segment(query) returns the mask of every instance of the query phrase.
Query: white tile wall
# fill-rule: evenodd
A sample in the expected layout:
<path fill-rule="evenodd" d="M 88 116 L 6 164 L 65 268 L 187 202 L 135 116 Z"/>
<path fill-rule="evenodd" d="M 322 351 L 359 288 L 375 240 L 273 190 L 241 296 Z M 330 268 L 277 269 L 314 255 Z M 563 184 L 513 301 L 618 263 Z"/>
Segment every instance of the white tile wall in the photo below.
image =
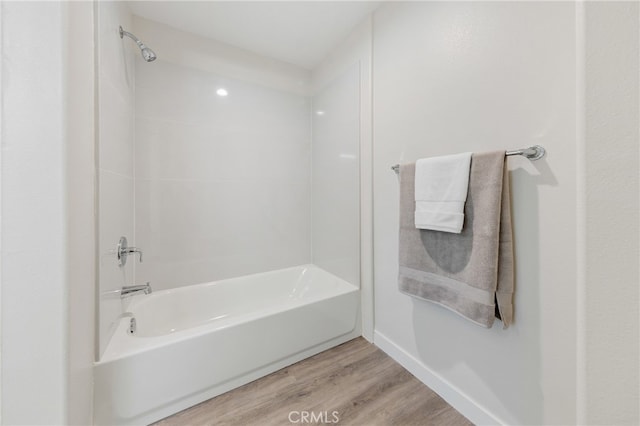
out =
<path fill-rule="evenodd" d="M 359 232 L 360 200 L 359 196 L 360 122 L 360 70 L 357 63 L 314 96 L 313 101 L 313 165 L 312 169 L 313 217 L 313 263 L 354 284 L 359 286 Z"/>
<path fill-rule="evenodd" d="M 132 178 L 133 174 L 133 146 L 134 116 L 133 93 L 123 93 L 123 88 L 118 86 L 111 80 L 107 78 L 101 78 L 99 83 L 100 105 L 100 128 L 99 157 L 100 169 L 107 170 Z"/>
<path fill-rule="evenodd" d="M 126 285 L 133 284 L 134 262 L 132 257 L 124 268 L 118 267 L 115 255 L 115 248 L 121 236 L 127 236 L 130 245 L 135 245 L 134 224 L 134 72 L 134 60 L 137 48 L 131 40 L 120 38 L 118 31 L 119 24 L 125 29 L 131 28 L 131 13 L 124 2 L 97 2 L 99 40 L 97 48 L 99 59 L 98 91 L 99 113 L 99 247 L 99 337 L 100 353 L 102 353 L 112 334 L 116 318 L 122 311 L 120 299 L 112 292 Z"/>
<path fill-rule="evenodd" d="M 174 64 L 159 59 L 150 65 L 139 60 L 136 64 L 136 241 L 145 253 L 145 260 L 136 270 L 136 282 L 150 281 L 155 290 L 193 284 L 307 263 L 311 261 L 310 251 L 311 243 L 310 217 L 311 207 L 310 174 L 311 149 L 310 104 L 309 98 L 219 76 L 212 73 Z M 216 90 L 223 87 L 229 92 L 227 97 L 217 96 Z"/>

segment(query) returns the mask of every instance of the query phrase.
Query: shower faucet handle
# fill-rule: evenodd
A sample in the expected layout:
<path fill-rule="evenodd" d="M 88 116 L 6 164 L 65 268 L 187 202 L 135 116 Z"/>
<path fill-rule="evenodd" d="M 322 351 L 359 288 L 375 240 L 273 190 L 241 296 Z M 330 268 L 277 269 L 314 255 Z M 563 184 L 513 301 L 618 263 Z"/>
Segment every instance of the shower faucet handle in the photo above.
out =
<path fill-rule="evenodd" d="M 116 251 L 118 263 L 119 268 L 126 265 L 127 257 L 130 254 L 139 254 L 139 261 L 142 262 L 143 253 L 141 249 L 134 247 L 128 247 L 127 238 L 123 236 L 119 240 Z"/>

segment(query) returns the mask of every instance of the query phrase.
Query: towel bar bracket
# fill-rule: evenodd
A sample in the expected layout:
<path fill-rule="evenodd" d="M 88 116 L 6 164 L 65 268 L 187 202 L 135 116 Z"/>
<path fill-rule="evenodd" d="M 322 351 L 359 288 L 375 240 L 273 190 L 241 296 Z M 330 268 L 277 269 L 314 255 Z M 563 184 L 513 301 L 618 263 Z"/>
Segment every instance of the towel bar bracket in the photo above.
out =
<path fill-rule="evenodd" d="M 524 149 L 515 150 L 506 152 L 506 156 L 521 155 L 532 161 L 540 160 L 546 154 L 546 150 L 542 146 L 538 145 L 535 145 Z"/>

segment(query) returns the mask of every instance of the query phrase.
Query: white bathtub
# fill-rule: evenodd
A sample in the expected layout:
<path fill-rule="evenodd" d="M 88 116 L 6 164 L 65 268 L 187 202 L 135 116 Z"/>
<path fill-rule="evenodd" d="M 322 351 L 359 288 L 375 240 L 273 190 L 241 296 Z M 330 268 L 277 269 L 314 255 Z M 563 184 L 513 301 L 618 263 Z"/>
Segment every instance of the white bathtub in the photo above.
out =
<path fill-rule="evenodd" d="M 101 360 L 95 366 L 94 418 L 96 424 L 147 424 L 251 381 L 359 335 L 359 289 L 312 264 L 287 269 L 135 296 L 128 308 L 129 315 L 136 319 L 136 332 L 129 333 L 131 317 L 123 317 Z"/>

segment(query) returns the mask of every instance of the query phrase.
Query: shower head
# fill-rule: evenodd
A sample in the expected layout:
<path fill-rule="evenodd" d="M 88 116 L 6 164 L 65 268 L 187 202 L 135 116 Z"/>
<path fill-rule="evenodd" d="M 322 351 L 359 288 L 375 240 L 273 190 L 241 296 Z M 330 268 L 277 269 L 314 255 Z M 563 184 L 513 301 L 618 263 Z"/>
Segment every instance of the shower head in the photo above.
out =
<path fill-rule="evenodd" d="M 154 61 L 157 57 L 155 53 L 150 48 L 146 47 L 142 47 L 143 45 L 141 47 L 141 53 L 145 61 L 149 62 Z"/>
<path fill-rule="evenodd" d="M 123 38 L 125 35 L 134 40 L 140 49 L 143 58 L 146 62 L 150 62 L 154 61 L 157 57 L 155 52 L 142 43 L 136 36 L 131 33 L 124 31 L 120 25 L 119 30 L 120 37 Z"/>

